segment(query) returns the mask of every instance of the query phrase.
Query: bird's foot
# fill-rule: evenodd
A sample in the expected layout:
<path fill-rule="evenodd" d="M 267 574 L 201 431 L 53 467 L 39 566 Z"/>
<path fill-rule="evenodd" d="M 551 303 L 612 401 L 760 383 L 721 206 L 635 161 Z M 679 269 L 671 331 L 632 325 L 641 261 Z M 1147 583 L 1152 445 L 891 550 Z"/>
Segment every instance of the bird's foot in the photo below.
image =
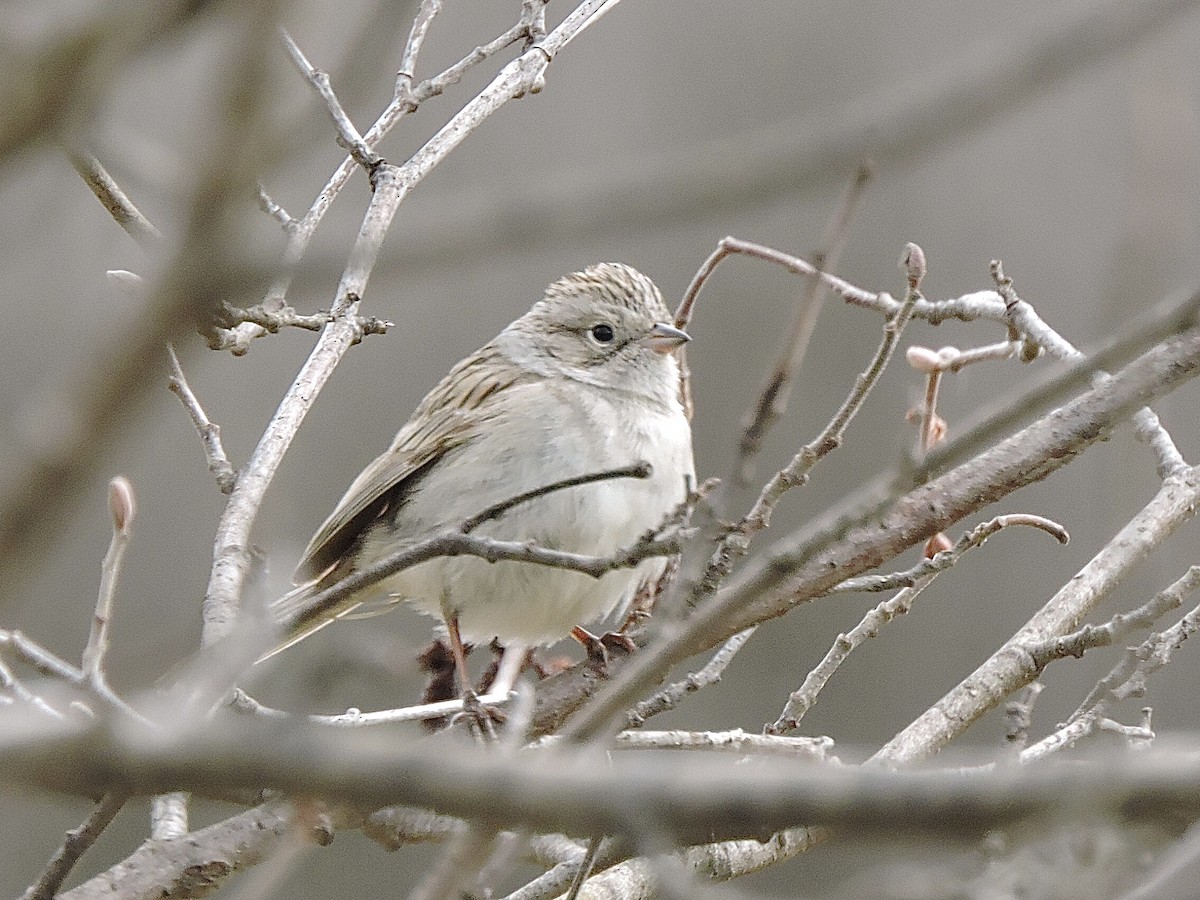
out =
<path fill-rule="evenodd" d="M 609 660 L 613 652 L 622 655 L 628 655 L 637 649 L 636 644 L 625 634 L 618 632 L 609 632 L 599 637 L 578 626 L 571 631 L 571 636 L 585 648 L 588 665 L 601 676 L 607 676 Z"/>

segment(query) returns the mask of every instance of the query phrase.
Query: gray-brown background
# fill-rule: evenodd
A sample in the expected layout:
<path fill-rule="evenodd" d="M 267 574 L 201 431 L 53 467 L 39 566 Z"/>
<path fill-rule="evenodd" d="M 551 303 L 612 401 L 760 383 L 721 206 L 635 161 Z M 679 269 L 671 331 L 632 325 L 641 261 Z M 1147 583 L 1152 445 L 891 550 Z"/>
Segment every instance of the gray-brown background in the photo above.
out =
<path fill-rule="evenodd" d="M 421 185 L 400 211 L 363 307 L 397 326 L 354 349 L 314 408 L 270 494 L 255 535 L 280 581 L 332 503 L 446 369 L 522 311 L 558 275 L 599 259 L 631 262 L 653 276 L 673 303 L 720 236 L 732 234 L 807 255 L 818 243 L 844 183 L 863 156 L 879 155 L 878 175 L 861 206 L 839 274 L 871 289 L 902 290 L 896 261 L 905 240 L 921 243 L 929 260 L 928 295 L 942 298 L 988 287 L 987 261 L 1001 257 L 1022 295 L 1077 346 L 1102 339 L 1166 292 L 1196 284 L 1200 175 L 1197 112 L 1200 15 L 1182 15 L 1149 39 L 987 111 L 978 121 L 895 149 L 884 131 L 851 152 L 804 170 L 805 148 L 829 138 L 851 104 L 868 104 L 882 123 L 920 86 L 1021 57 L 1052 24 L 1096 5 L 1076 2 L 864 4 L 627 0 L 553 62 L 544 92 L 503 109 Z M 947 577 L 838 675 L 805 723 L 805 732 L 830 734 L 847 747 L 877 747 L 965 675 L 1079 568 L 1155 490 L 1151 456 L 1123 434 L 1049 482 L 1008 499 L 1002 508 L 1054 516 L 1073 532 L 1065 550 L 1038 533 L 1002 534 Z M 220 497 L 209 480 L 191 425 L 163 383 L 131 405 L 69 522 L 37 549 L 44 555 L 1 617 L 72 659 L 84 644 L 108 529 L 103 486 L 118 471 L 133 480 L 141 506 L 113 630 L 112 679 L 121 690 L 141 687 L 194 647 Z M 6 339 L 0 367 L 0 476 L 10 480 L 55 426 L 54 396 L 76 384 L 103 351 L 138 327 L 138 303 L 113 291 L 105 269 L 147 270 L 148 260 L 97 204 L 53 143 L 41 142 L 0 169 L 0 278 Z M 167 235 L 180 228 L 181 204 L 226 37 L 216 14 L 141 53 L 102 94 L 91 131 L 101 157 Z M 724 476 L 741 414 L 760 382 L 801 285 L 765 264 L 733 259 L 709 283 L 692 329 L 698 471 Z M 417 687 L 412 655 L 428 635 L 428 622 L 405 612 L 331 630 L 272 665 L 260 693 L 267 699 L 335 710 L 407 703 Z M 870 599 L 841 597 L 809 606 L 764 628 L 718 686 L 670 719 L 696 727 L 759 729 Z M 235 465 L 244 460 L 314 339 L 291 331 L 256 343 L 246 359 L 210 353 L 194 335 L 179 347 L 195 388 L 223 432 Z M 788 419 L 777 428 L 761 459 L 764 472 L 780 464 L 829 417 L 878 341 L 879 318 L 832 303 L 823 314 Z M 805 520 L 894 460 L 912 436 L 901 417 L 919 391 L 916 376 L 896 364 L 850 430 L 847 445 L 819 467 L 811 485 L 784 500 L 776 529 Z M 298 42 L 335 80 L 365 85 L 344 99 L 361 127 L 387 102 L 407 23 L 381 33 L 369 52 L 336 66 L 366 4 L 303 2 L 287 16 Z M 302 211 L 340 158 L 324 114 L 277 48 L 271 63 L 292 118 L 285 160 L 262 173 L 265 188 L 294 214 Z M 0 792 L 0 893 L 12 895 L 27 885 L 84 802 Z M 403 893 L 411 850 L 392 857 L 355 835 L 341 835 L 332 849 L 308 853 L 289 888 L 312 895 Z M 302 312 L 327 307 L 367 197 L 359 175 L 324 222 L 290 298 Z M 418 74 L 430 74 L 515 21 L 516 0 L 451 2 L 436 23 Z M 1016 390 L 1028 371 L 1008 363 L 977 368 L 949 381 L 942 397 L 952 430 L 985 403 Z M 381 149 L 395 161 L 416 147 L 496 71 L 493 65 L 411 117 Z M 1155 684 L 1156 727 L 1195 728 L 1197 660 L 1191 653 Z M 1110 658 L 1058 665 L 1036 719 L 1042 731 L 1071 709 Z M 1194 525 L 1117 594 L 1132 606 L 1197 560 Z M 1200 459 L 1194 386 L 1159 409 L 1190 461 Z M 80 871 L 128 853 L 145 827 L 141 808 L 128 810 Z M 1000 339 L 998 328 L 915 325 L 907 340 L 965 345 Z M 793 896 L 836 856 L 825 852 L 772 872 L 773 890 Z M 283 245 L 277 227 L 247 202 L 255 251 L 269 267 Z M 16 35 L 61 11 L 29 2 L 0 11 Z M 998 739 L 998 718 L 976 727 L 979 743 Z M 161 378 L 162 360 L 147 361 L 147 378 Z"/>

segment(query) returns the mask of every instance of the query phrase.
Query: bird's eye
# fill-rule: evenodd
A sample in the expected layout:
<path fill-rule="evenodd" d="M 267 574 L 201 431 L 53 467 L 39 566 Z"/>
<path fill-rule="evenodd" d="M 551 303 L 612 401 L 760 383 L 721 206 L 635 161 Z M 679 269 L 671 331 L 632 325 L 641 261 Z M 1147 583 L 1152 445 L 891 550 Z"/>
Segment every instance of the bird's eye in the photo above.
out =
<path fill-rule="evenodd" d="M 614 331 L 611 325 L 605 323 L 601 323 L 593 326 L 590 331 L 591 335 L 598 343 L 607 344 L 613 341 L 615 336 Z"/>

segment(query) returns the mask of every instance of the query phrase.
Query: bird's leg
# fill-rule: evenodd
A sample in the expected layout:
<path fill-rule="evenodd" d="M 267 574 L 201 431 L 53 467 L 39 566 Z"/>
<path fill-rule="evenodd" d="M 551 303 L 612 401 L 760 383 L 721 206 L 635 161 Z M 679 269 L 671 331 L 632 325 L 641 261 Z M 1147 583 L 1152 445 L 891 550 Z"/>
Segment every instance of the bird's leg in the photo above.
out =
<path fill-rule="evenodd" d="M 466 663 L 466 653 L 462 642 L 457 615 L 447 615 L 446 622 L 451 651 L 453 656 L 460 686 L 460 694 L 463 698 L 474 694 Z"/>

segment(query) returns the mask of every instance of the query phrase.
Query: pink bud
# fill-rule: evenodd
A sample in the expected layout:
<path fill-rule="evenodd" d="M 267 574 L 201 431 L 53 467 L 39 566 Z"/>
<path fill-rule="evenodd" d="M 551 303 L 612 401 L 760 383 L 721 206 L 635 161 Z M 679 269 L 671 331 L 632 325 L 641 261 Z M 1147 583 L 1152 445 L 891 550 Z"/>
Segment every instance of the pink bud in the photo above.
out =
<path fill-rule="evenodd" d="M 136 514 L 136 507 L 133 489 L 128 479 L 119 475 L 110 480 L 108 498 L 110 513 L 113 519 L 114 528 L 123 533 L 128 533 Z"/>

